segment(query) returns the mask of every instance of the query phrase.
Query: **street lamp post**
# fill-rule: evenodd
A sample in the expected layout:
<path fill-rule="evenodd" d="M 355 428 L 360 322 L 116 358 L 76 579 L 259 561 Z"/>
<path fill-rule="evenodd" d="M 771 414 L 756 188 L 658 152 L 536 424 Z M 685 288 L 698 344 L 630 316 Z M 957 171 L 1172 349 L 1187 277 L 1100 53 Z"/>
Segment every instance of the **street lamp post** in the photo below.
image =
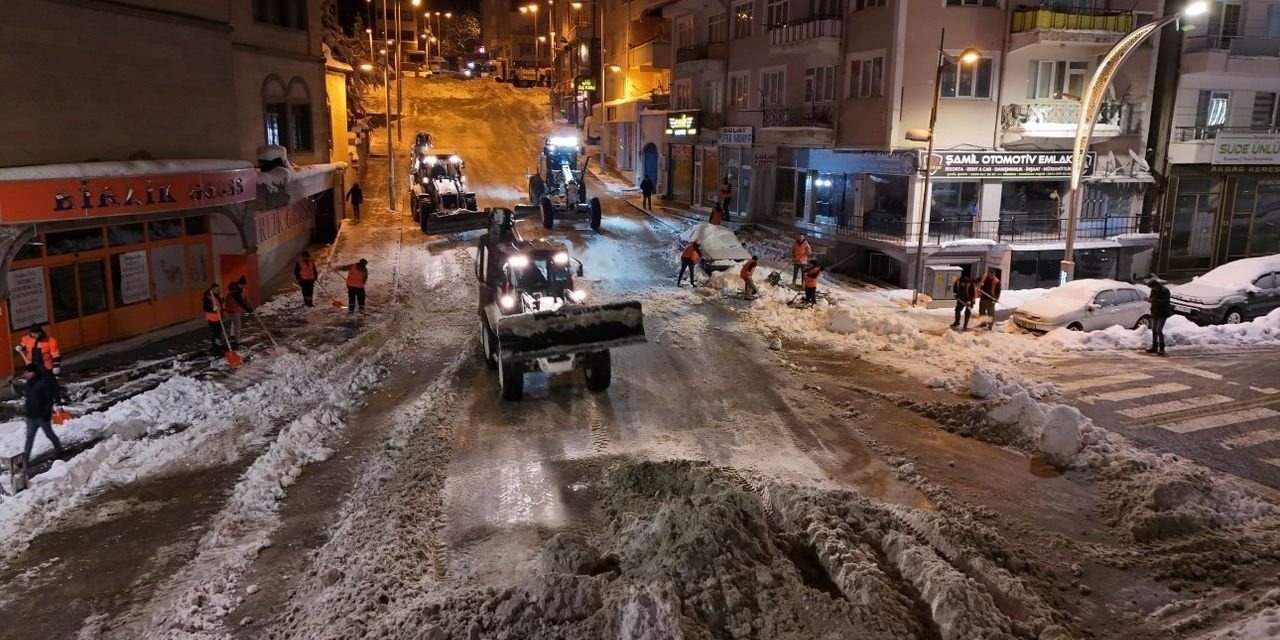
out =
<path fill-rule="evenodd" d="M 920 212 L 920 216 L 917 227 L 917 250 L 915 264 L 915 282 L 912 301 L 912 307 L 917 304 L 923 281 L 923 246 L 929 206 L 931 177 L 931 165 L 936 138 L 936 127 L 943 72 L 949 57 L 945 52 L 945 27 L 940 34 L 937 62 L 928 131 L 910 130 L 906 134 L 907 140 L 918 141 L 927 140 L 927 150 L 924 160 Z M 982 56 L 981 52 L 972 48 L 966 48 L 955 60 L 957 75 L 960 71 L 960 65 L 978 61 Z"/>
<path fill-rule="evenodd" d="M 383 70 L 384 82 L 384 97 L 386 124 L 388 191 L 389 208 L 393 212 L 397 210 L 397 198 L 395 192 L 395 183 L 394 154 L 390 120 L 390 97 L 389 74 L 390 60 L 386 59 L 390 53 L 390 48 L 384 48 L 379 51 L 384 55 L 384 66 Z"/>
<path fill-rule="evenodd" d="M 1084 161 L 1106 88 L 1124 61 L 1147 37 L 1184 17 L 1191 17 L 1207 13 L 1210 4 L 1202 0 L 1186 4 L 1181 11 L 1157 21 L 1141 26 L 1121 38 L 1102 58 L 1093 76 L 1084 90 L 1076 130 L 1072 158 L 1070 188 L 1071 193 L 1064 247 L 1064 256 L 1060 266 L 1059 284 L 1064 284 L 1074 278 L 1074 247 L 1081 204 L 1081 179 L 1084 167 Z"/>

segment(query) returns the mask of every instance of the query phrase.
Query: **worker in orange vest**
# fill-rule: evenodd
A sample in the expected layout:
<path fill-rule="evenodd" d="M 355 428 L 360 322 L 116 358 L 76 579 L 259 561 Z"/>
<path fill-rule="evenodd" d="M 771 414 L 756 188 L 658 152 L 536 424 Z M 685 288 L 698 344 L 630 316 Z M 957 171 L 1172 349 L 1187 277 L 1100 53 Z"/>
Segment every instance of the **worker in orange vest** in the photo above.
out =
<path fill-rule="evenodd" d="M 803 274 L 803 282 L 805 301 L 806 304 L 811 305 L 816 304 L 816 295 L 819 276 L 822 270 L 816 261 L 810 261 Z"/>
<path fill-rule="evenodd" d="M 242 328 L 242 313 L 252 313 L 253 308 L 245 294 L 244 290 L 247 285 L 247 280 L 246 276 L 242 276 L 230 284 L 226 295 L 223 300 L 223 310 L 226 320 L 226 329 L 231 346 L 238 346 Z"/>
<path fill-rule="evenodd" d="M 753 275 L 758 263 L 758 256 L 752 255 L 750 259 L 744 263 L 740 271 L 740 276 L 744 282 L 744 297 L 755 298 L 759 292 L 753 281 Z"/>
<path fill-rule="evenodd" d="M 798 279 L 810 261 L 811 247 L 805 236 L 802 234 L 797 236 L 796 242 L 792 245 L 793 267 L 793 275 L 792 286 L 796 284 Z"/>
<path fill-rule="evenodd" d="M 709 224 L 720 226 L 723 221 L 723 212 L 719 204 L 714 204 L 709 219 Z"/>
<path fill-rule="evenodd" d="M 204 316 L 209 328 L 211 343 L 210 351 L 216 356 L 220 356 L 225 352 L 224 333 L 221 318 L 223 303 L 222 293 L 218 284 L 214 282 L 203 294 L 202 305 Z"/>
<path fill-rule="evenodd" d="M 696 266 L 700 260 L 700 248 L 697 242 L 691 241 L 685 247 L 680 255 L 681 265 L 677 280 L 677 286 L 681 285 L 685 271 L 688 270 L 691 286 L 696 286 L 695 277 L 694 275 Z"/>
<path fill-rule="evenodd" d="M 51 375 L 56 376 L 61 374 L 61 355 L 57 340 L 47 334 L 39 323 L 30 325 L 28 334 L 23 337 L 15 348 L 22 356 L 26 363 L 35 365 L 38 373 L 43 376 Z"/>
<path fill-rule="evenodd" d="M 309 254 L 309 252 L 304 250 L 301 253 L 295 264 L 294 273 L 296 281 L 301 288 L 304 305 L 308 307 L 313 307 L 313 296 L 315 283 L 317 279 L 317 271 L 316 266 Z"/>
<path fill-rule="evenodd" d="M 366 296 L 365 289 L 368 277 L 367 260 L 362 258 L 355 263 L 338 266 L 335 270 L 340 273 L 345 271 L 348 296 L 348 313 L 354 313 L 358 307 L 360 313 L 364 313 Z"/>

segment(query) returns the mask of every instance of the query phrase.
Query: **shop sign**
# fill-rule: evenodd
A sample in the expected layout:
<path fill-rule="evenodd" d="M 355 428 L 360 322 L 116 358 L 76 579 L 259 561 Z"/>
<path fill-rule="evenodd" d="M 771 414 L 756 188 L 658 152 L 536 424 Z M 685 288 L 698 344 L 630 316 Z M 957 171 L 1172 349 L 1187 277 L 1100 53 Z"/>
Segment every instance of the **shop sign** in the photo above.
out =
<path fill-rule="evenodd" d="M 750 146 L 753 142 L 753 127 L 749 126 L 733 126 L 735 127 L 724 126 L 719 129 L 719 145 L 724 146 Z"/>
<path fill-rule="evenodd" d="M 1280 164 L 1274 164 L 1272 165 L 1214 165 L 1209 168 L 1210 174 L 1253 175 L 1280 175 Z"/>
<path fill-rule="evenodd" d="M 1280 164 L 1280 134 L 1259 134 L 1227 133 L 1218 133 L 1214 143 L 1212 165 L 1273 165 Z"/>
<path fill-rule="evenodd" d="M 856 174 L 872 174 L 910 176 L 917 171 L 920 153 L 914 150 L 894 151 L 833 151 L 822 149 L 810 150 L 810 166 L 824 170 Z"/>
<path fill-rule="evenodd" d="M 181 174 L 0 181 L 0 224 L 39 222 L 82 219 L 104 216 L 177 211 L 251 201 L 256 198 L 257 169 L 252 168 Z"/>
<path fill-rule="evenodd" d="M 596 90 L 596 83 L 594 78 L 586 77 L 579 79 L 577 83 L 577 91 L 584 91 L 588 92 Z"/>
<path fill-rule="evenodd" d="M 24 329 L 33 324 L 47 324 L 49 319 L 47 309 L 47 294 L 43 267 L 31 267 L 26 269 L 10 270 L 7 278 L 8 282 L 11 329 L 15 331 Z"/>
<path fill-rule="evenodd" d="M 121 297 L 124 305 L 150 300 L 150 291 L 147 264 L 147 252 L 143 250 L 124 253 L 118 255 L 121 275 L 120 287 Z"/>
<path fill-rule="evenodd" d="M 262 244 L 289 230 L 299 226 L 308 224 L 311 219 L 310 201 L 304 199 L 286 207 L 258 212 L 255 216 L 255 222 L 258 243 Z"/>
<path fill-rule="evenodd" d="M 667 115 L 665 133 L 667 136 L 676 137 L 685 137 L 698 135 L 698 112 L 694 111 L 692 112 L 683 112 L 671 113 Z"/>
<path fill-rule="evenodd" d="M 1000 151 L 943 151 L 934 153 L 930 166 L 933 176 L 947 178 L 1069 178 L 1071 174 L 1072 151 L 1042 151 L 1022 152 Z M 1096 159 L 1096 152 L 1087 152 L 1084 159 L 1085 166 L 1082 175 L 1091 175 Z"/>

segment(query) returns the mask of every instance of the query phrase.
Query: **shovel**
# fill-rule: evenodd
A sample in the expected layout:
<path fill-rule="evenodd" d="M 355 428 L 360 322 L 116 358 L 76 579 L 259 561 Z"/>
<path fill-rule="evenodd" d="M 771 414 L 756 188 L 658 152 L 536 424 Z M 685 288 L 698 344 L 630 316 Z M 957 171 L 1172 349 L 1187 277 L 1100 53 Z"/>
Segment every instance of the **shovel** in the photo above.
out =
<path fill-rule="evenodd" d="M 331 297 L 331 303 L 332 307 L 338 310 L 342 310 L 346 309 L 346 305 L 338 298 L 333 296 L 331 292 L 324 285 L 320 285 L 321 290 L 327 295 Z M 321 280 L 317 279 L 317 284 L 320 284 Z"/>
<path fill-rule="evenodd" d="M 232 348 L 226 328 L 225 324 L 222 319 L 219 313 L 219 322 L 227 349 L 224 356 L 228 365 L 231 369 L 238 369 L 243 363 L 243 358 Z"/>
<path fill-rule="evenodd" d="M 52 425 L 61 425 L 67 422 L 73 418 L 73 414 L 60 407 L 56 407 L 51 419 Z"/>
<path fill-rule="evenodd" d="M 272 344 L 271 348 L 267 350 L 267 353 L 274 355 L 279 350 L 279 346 L 265 323 L 258 314 L 254 313 L 253 316 L 258 322 L 261 327 L 266 334 Z"/>

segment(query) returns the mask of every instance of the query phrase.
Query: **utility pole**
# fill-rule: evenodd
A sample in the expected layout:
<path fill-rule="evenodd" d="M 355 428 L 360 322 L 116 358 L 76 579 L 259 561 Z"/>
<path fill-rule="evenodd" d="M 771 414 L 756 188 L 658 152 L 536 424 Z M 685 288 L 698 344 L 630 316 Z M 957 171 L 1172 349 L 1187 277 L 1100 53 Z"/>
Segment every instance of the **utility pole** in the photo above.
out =
<path fill-rule="evenodd" d="M 599 61 L 600 67 L 600 88 L 599 93 L 601 109 L 598 124 L 601 135 L 599 143 L 599 165 L 602 172 L 605 167 L 605 128 L 604 124 L 606 111 L 605 107 L 607 68 L 605 53 L 605 7 L 606 0 L 597 0 L 600 11 L 600 31 L 599 35 L 600 49 Z"/>
<path fill-rule="evenodd" d="M 395 15 L 396 33 L 395 44 L 397 84 L 396 95 L 397 93 L 397 118 L 396 122 L 397 140 L 403 142 L 402 118 L 403 110 L 403 98 L 402 85 L 403 81 L 402 64 L 402 40 L 401 7 L 401 0 L 395 0 Z"/>

